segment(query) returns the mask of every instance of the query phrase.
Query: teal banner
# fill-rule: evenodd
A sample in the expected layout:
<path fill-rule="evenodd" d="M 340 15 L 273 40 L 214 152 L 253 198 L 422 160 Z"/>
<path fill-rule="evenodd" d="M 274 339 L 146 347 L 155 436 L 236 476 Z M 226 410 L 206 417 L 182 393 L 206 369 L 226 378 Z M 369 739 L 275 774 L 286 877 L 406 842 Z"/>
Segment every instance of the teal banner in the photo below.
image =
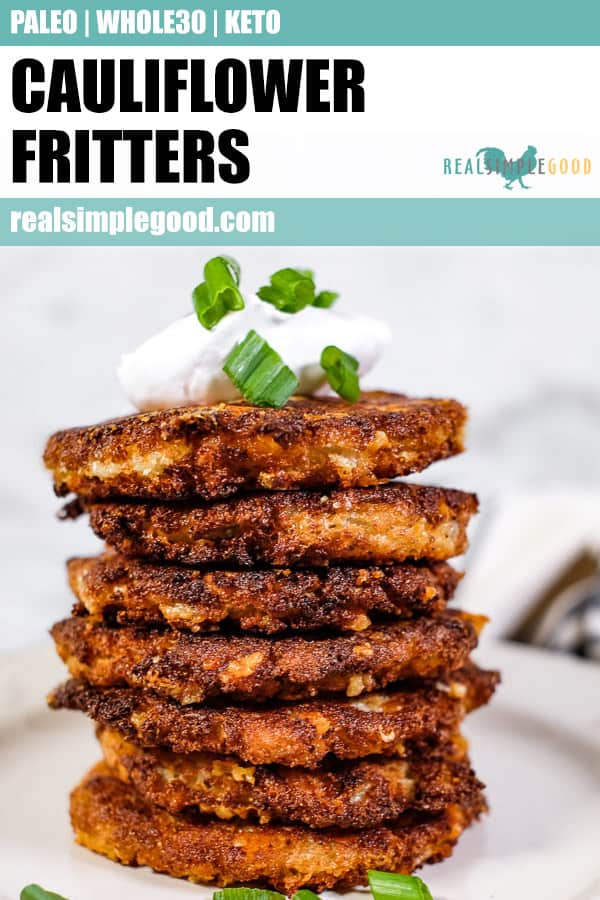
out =
<path fill-rule="evenodd" d="M 230 245 L 445 246 L 537 246 L 600 245 L 600 199 L 517 199 L 509 197 L 500 199 L 247 199 L 242 201 L 174 199 L 0 199 L 0 244 L 5 246 L 76 245 L 170 245 L 219 246 Z"/>
<path fill-rule="evenodd" d="M 600 3 L 589 0 L 545 0 L 544 4 L 513 0 L 491 3 L 480 0 L 462 0 L 458 4 L 445 0 L 390 0 L 366 4 L 348 0 L 291 0 L 265 10 L 236 10 L 220 1 L 207 6 L 188 0 L 180 0 L 166 8 L 143 2 L 122 3 L 111 0 L 101 3 L 78 3 L 69 8 L 33 0 L 21 6 L 7 5 L 0 14 L 0 45 L 7 45 L 206 45 L 306 45 L 310 46 L 353 45 L 600 45 Z"/>

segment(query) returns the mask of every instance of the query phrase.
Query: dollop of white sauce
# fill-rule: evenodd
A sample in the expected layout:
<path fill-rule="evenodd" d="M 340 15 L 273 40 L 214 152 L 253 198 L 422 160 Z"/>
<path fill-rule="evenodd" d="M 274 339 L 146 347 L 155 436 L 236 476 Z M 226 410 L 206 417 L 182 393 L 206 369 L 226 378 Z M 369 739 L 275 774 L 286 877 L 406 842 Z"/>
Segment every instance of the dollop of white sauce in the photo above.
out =
<path fill-rule="evenodd" d="M 326 309 L 308 307 L 296 314 L 281 313 L 273 306 L 252 295 L 242 311 L 230 313 L 221 320 L 212 331 L 205 329 L 194 314 L 179 319 L 129 353 L 122 357 L 117 372 L 121 386 L 129 399 L 140 412 L 189 405 L 211 404 L 239 399 L 240 394 L 222 370 L 225 359 L 234 346 L 253 329 L 274 348 L 299 379 L 298 394 L 313 394 L 325 385 L 326 377 L 319 363 L 321 353 L 325 346 L 333 344 L 356 358 L 360 365 L 359 372 L 362 376 L 371 369 L 391 339 L 391 333 L 387 325 L 370 317 L 346 315 L 334 308 Z"/>

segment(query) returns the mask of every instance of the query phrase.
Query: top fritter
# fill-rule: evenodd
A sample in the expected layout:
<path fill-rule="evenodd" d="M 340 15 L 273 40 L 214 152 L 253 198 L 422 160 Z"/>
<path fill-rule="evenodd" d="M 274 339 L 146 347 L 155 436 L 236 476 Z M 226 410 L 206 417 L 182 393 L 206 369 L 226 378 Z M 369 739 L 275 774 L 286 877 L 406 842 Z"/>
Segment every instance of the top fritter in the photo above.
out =
<path fill-rule="evenodd" d="M 89 500 L 120 496 L 169 500 L 194 497 L 209 499 L 229 496 L 241 490 L 265 489 L 276 490 L 333 486 L 362 487 L 422 470 L 433 462 L 462 452 L 466 410 L 458 401 L 447 399 L 411 399 L 397 393 L 369 392 L 352 405 L 338 399 L 292 398 L 281 410 L 253 406 L 243 401 L 138 414 L 95 425 L 56 432 L 48 441 L 43 460 L 53 474 L 55 490 L 61 497 L 73 492 Z"/>

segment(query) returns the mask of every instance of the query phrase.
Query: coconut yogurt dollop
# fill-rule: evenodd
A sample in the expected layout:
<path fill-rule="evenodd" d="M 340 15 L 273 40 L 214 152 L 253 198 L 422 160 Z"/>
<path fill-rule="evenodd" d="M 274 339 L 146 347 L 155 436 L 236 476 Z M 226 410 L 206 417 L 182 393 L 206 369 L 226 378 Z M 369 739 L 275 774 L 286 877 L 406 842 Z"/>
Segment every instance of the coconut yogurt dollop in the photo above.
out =
<path fill-rule="evenodd" d="M 222 370 L 223 363 L 231 350 L 252 328 L 274 348 L 299 379 L 298 394 L 314 394 L 327 380 L 319 362 L 322 350 L 327 345 L 334 344 L 357 359 L 360 365 L 359 374 L 364 375 L 371 369 L 392 337 L 388 325 L 370 317 L 346 315 L 335 308 L 325 309 L 310 306 L 295 314 L 283 313 L 255 296 L 250 296 L 243 310 L 228 314 L 211 330 L 204 329 L 194 313 L 179 319 L 122 357 L 117 372 L 121 387 L 129 399 L 140 412 L 181 406 L 209 404 L 239 399 L 240 394 Z"/>

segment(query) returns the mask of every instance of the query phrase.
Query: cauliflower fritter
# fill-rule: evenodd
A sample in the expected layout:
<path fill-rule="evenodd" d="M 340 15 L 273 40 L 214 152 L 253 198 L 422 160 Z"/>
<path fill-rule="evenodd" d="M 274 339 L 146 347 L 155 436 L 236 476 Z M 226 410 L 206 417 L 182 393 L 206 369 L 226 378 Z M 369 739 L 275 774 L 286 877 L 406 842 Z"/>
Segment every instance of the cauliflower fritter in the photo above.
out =
<path fill-rule="evenodd" d="M 267 884 L 289 896 L 304 886 L 320 890 L 366 884 L 368 868 L 408 874 L 425 863 L 439 861 L 449 855 L 459 836 L 486 808 L 484 796 L 478 792 L 466 803 L 449 805 L 443 812 L 435 814 L 414 813 L 402 817 L 392 825 L 356 830 L 325 829 L 318 831 L 301 826 L 259 825 L 208 820 L 190 814 L 177 816 L 159 808 L 147 806 L 132 788 L 110 775 L 102 763 L 89 773 L 71 795 L 71 819 L 77 842 L 122 864 L 148 866 L 157 871 L 198 882 L 214 882 L 218 884 Z"/>
<path fill-rule="evenodd" d="M 52 473 L 56 493 L 61 497 L 73 492 L 88 499 L 131 497 L 173 500 L 194 497 L 205 499 L 230 496 L 240 490 L 272 490 L 332 486 L 349 487 L 366 486 L 421 470 L 433 462 L 462 452 L 467 410 L 455 400 L 413 399 L 394 393 L 368 392 L 354 405 L 335 398 L 293 398 L 281 409 L 259 408 L 242 401 L 137 414 L 91 426 L 60 431 L 49 438 L 43 459 Z"/>
<path fill-rule="evenodd" d="M 477 510 L 477 496 L 462 491 L 398 482 L 379 487 L 323 492 L 295 491 L 256 494 L 208 504 L 142 503 L 98 503 L 89 505 L 90 523 L 96 534 L 124 555 L 192 565 L 233 565 L 247 567 L 264 564 L 278 566 L 318 566 L 337 561 L 382 564 L 422 558 L 444 560 L 463 553 L 467 547 L 466 527 L 470 518 Z"/>
<path fill-rule="evenodd" d="M 99 729 L 99 739 L 106 763 L 115 776 L 134 787 L 145 802 L 164 808 L 173 813 L 192 810 L 227 820 L 238 817 L 263 824 L 273 821 L 304 824 L 316 828 L 364 828 L 394 821 L 407 810 L 440 812 L 450 804 L 471 800 L 483 786 L 476 778 L 465 755 L 464 740 L 458 738 L 440 746 L 433 745 L 427 756 L 412 756 L 407 759 L 374 757 L 345 763 L 328 762 L 313 770 L 276 766 L 254 766 L 237 758 L 205 754 L 174 754 L 168 751 L 144 749 L 126 740 L 115 730 Z"/>
<path fill-rule="evenodd" d="M 195 703 L 222 696 L 238 699 L 264 700 L 270 698 L 297 699 L 335 693 L 357 696 L 404 678 L 437 676 L 464 666 L 477 641 L 478 631 L 486 619 L 458 612 L 448 612 L 431 619 L 423 618 L 397 621 L 381 629 L 374 627 L 363 632 L 323 638 L 292 637 L 279 639 L 218 634 L 196 635 L 171 630 L 139 629 L 132 626 L 111 627 L 85 617 L 75 617 L 58 622 L 51 631 L 59 654 L 73 677 L 82 678 L 98 686 L 126 685 L 153 689 L 184 704 Z"/>
<path fill-rule="evenodd" d="M 329 628 L 345 631 L 363 631 L 377 618 L 433 614 L 443 611 L 462 575 L 445 562 L 404 563 L 383 567 L 333 566 L 327 569 L 197 570 L 177 565 L 158 565 L 125 557 L 115 553 L 105 553 L 96 557 L 70 559 L 67 565 L 70 585 L 79 602 L 74 611 L 121 624 L 168 625 L 177 629 L 195 632 L 213 631 L 222 623 L 236 626 L 242 630 L 270 635 L 289 630 L 301 632 Z"/>
<path fill-rule="evenodd" d="M 280 702 L 183 706 L 153 691 L 125 687 L 99 688 L 82 681 L 70 680 L 56 689 L 47 700 L 52 708 L 83 711 L 99 724 L 117 730 L 126 738 L 145 747 L 165 747 L 179 754 L 203 751 L 239 757 L 253 764 L 275 764 L 313 768 L 330 755 L 339 759 L 355 759 L 370 755 L 406 756 L 416 743 L 425 742 L 424 753 L 432 741 L 437 744 L 456 732 L 465 714 L 488 703 L 500 678 L 498 674 L 469 664 L 461 670 L 430 682 L 407 682 L 391 690 L 364 695 L 357 699 L 322 699 L 292 703 Z"/>

